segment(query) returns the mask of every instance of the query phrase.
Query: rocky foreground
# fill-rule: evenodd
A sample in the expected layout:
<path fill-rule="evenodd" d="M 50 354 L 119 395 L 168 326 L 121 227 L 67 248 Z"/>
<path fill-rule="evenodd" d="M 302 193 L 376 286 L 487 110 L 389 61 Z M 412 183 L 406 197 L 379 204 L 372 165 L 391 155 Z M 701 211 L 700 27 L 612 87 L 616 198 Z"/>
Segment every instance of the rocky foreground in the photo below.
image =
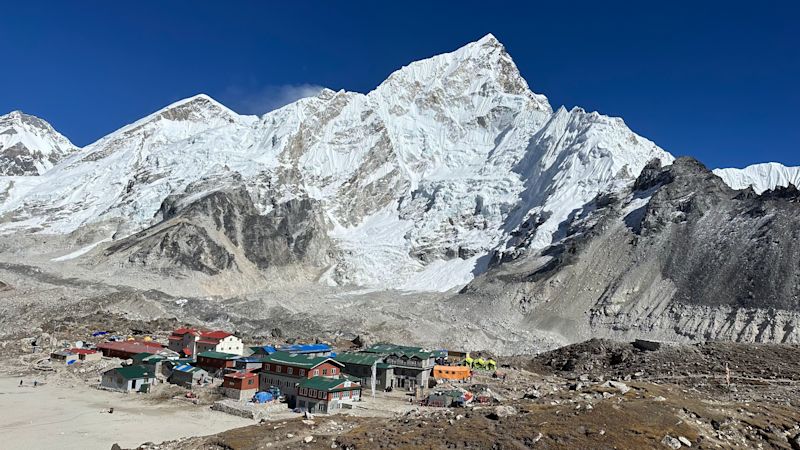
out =
<path fill-rule="evenodd" d="M 506 368 L 507 380 L 494 379 L 486 375 L 478 382 L 487 383 L 501 401 L 494 405 L 450 409 L 421 407 L 392 417 L 317 416 L 312 420 L 296 419 L 262 423 L 213 435 L 157 444 L 147 443 L 138 448 L 150 450 L 303 448 L 307 449 L 438 448 L 508 449 L 539 448 L 543 449 L 744 448 L 769 448 L 800 449 L 800 346 L 715 343 L 692 345 L 668 345 L 650 351 L 627 343 L 593 340 L 527 358 L 507 359 L 517 368 Z"/>

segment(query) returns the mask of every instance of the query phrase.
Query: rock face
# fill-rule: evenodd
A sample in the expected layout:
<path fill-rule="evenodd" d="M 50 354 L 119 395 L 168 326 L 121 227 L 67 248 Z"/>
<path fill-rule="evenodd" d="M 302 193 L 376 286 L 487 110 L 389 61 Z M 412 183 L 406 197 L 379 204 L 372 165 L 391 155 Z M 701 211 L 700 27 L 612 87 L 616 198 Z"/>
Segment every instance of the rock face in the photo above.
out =
<path fill-rule="evenodd" d="M 736 191 L 694 159 L 682 157 L 666 168 L 655 162 L 648 164 L 631 188 L 600 197 L 587 206 L 588 213 L 567 225 L 566 237 L 543 252 L 544 258 L 524 257 L 493 269 L 467 287 L 464 292 L 497 292 L 498 288 L 515 284 L 514 302 L 537 326 L 564 334 L 570 340 L 594 333 L 631 337 L 652 336 L 670 339 L 726 339 L 748 341 L 800 342 L 800 272 L 797 265 L 800 255 L 800 196 L 794 185 L 757 194 L 752 189 Z"/>
<path fill-rule="evenodd" d="M 170 196 L 162 204 L 160 212 L 163 219 L 160 223 L 119 241 L 106 249 L 105 256 L 114 259 L 121 258 L 129 263 L 175 272 L 174 268 L 187 269 L 213 275 L 229 270 L 242 271 L 254 266 L 259 269 L 288 266 L 302 263 L 309 266 L 324 266 L 329 245 L 324 218 L 316 201 L 297 198 L 273 205 L 269 212 L 261 214 L 257 211 L 247 190 L 239 184 L 190 196 Z"/>
<path fill-rule="evenodd" d="M 40 175 L 44 173 L 66 156 L 78 150 L 69 140 L 54 130 L 51 125 L 39 118 L 19 111 L 15 111 L 0 117 L 0 175 Z"/>

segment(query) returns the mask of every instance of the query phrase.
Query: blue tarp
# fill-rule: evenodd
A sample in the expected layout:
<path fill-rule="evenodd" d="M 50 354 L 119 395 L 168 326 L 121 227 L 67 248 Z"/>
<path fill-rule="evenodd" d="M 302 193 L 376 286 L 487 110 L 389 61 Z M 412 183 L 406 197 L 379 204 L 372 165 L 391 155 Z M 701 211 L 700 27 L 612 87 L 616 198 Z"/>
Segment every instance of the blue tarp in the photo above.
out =
<path fill-rule="evenodd" d="M 264 345 L 266 346 L 261 346 L 260 348 L 265 354 L 270 355 L 273 353 L 275 353 L 277 351 L 275 347 L 270 345 Z"/>
<path fill-rule="evenodd" d="M 330 352 L 331 348 L 326 344 L 294 344 L 292 345 L 285 345 L 280 347 L 281 351 L 292 353 L 307 353 Z"/>
<path fill-rule="evenodd" d="M 91 334 L 93 335 L 91 336 L 95 337 L 105 335 L 109 333 L 106 331 L 98 331 Z"/>
<path fill-rule="evenodd" d="M 265 403 L 269 402 L 273 400 L 273 396 L 272 394 L 267 392 L 262 391 L 255 394 L 254 398 L 257 403 Z"/>

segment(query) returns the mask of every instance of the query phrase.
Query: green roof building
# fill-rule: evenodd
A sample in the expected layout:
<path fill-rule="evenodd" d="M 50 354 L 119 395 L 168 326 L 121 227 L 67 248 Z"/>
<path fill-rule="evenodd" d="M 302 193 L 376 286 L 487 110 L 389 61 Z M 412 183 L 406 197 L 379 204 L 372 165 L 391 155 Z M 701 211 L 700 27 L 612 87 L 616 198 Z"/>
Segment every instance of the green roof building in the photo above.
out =
<path fill-rule="evenodd" d="M 314 413 L 333 413 L 339 410 L 345 405 L 354 402 L 360 401 L 361 397 L 361 384 L 347 377 L 337 378 L 317 377 L 301 380 L 298 386 L 297 403 L 297 407 L 302 410 Z"/>
<path fill-rule="evenodd" d="M 156 383 L 155 373 L 152 369 L 141 365 L 132 365 L 111 369 L 103 373 L 101 382 L 101 386 L 108 389 L 124 392 L 145 392 L 149 391 L 149 386 Z"/>

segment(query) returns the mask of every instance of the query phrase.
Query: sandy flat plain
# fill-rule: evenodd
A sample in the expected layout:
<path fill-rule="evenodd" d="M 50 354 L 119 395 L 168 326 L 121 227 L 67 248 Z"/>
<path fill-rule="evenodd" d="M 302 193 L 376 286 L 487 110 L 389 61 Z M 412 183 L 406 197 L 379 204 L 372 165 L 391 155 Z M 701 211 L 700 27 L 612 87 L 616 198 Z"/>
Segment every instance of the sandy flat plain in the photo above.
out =
<path fill-rule="evenodd" d="M 199 406 L 172 401 L 157 403 L 145 400 L 143 396 L 102 391 L 86 385 L 78 383 L 73 386 L 50 383 L 33 388 L 31 379 L 26 379 L 24 387 L 18 387 L 20 378 L 0 378 L 0 448 L 20 450 L 37 449 L 52 449 L 108 450 L 115 442 L 124 447 L 134 447 L 147 441 L 158 442 L 190 436 L 205 435 L 255 423 L 253 421 L 210 410 L 207 406 Z M 114 414 L 107 413 L 110 407 L 114 408 Z"/>

